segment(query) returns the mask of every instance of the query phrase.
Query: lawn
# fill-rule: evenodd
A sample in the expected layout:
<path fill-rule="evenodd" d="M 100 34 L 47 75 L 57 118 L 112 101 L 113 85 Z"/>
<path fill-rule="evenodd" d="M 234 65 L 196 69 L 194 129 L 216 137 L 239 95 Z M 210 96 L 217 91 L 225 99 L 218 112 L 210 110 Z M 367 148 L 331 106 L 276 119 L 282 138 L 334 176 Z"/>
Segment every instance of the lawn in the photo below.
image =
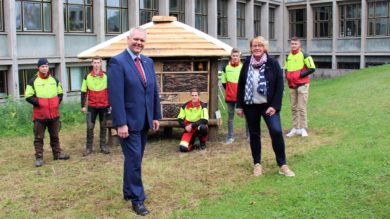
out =
<path fill-rule="evenodd" d="M 309 102 L 309 137 L 304 139 L 297 137 L 286 139 L 288 163 L 298 176 L 291 178 L 286 178 L 278 175 L 273 153 L 265 126 L 263 130 L 263 164 L 266 172 L 260 177 L 252 177 L 252 164 L 249 147 L 245 137 L 242 119 L 236 118 L 236 142 L 228 146 L 222 144 L 226 136 L 226 122 L 221 127 L 218 142 L 209 142 L 207 150 L 184 154 L 178 153 L 179 130 L 174 131 L 172 139 L 158 135 L 153 135 L 148 143 L 143 164 L 143 177 L 147 198 L 146 205 L 151 211 L 151 218 L 386 218 L 390 213 L 390 136 L 390 110 L 390 66 L 380 66 L 358 71 L 338 78 L 323 80 L 314 80 L 311 86 Z M 122 183 L 123 157 L 119 147 L 111 148 L 112 152 L 109 156 L 97 153 L 85 158 L 81 156 L 84 149 L 85 128 L 83 123 L 65 127 L 60 134 L 62 146 L 73 157 L 68 161 L 53 161 L 50 148 L 45 141 L 44 167 L 38 168 L 34 167 L 32 130 L 17 136 L 0 137 L 0 218 L 128 218 L 136 217 L 130 210 L 130 203 L 123 201 L 121 189 Z M 288 94 L 286 89 L 282 114 L 283 129 L 287 132 L 291 123 Z M 223 118 L 226 120 L 226 112 L 222 112 Z"/>

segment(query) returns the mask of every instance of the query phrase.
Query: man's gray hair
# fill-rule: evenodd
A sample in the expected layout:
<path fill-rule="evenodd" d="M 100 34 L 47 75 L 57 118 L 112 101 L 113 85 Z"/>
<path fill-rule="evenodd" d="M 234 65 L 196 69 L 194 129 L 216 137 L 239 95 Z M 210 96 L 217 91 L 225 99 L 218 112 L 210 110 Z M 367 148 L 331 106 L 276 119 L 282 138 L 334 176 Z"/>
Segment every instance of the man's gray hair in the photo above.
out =
<path fill-rule="evenodd" d="M 144 33 L 145 37 L 146 37 L 147 34 L 145 29 L 142 28 L 138 26 L 139 27 L 134 27 L 130 29 L 129 33 L 129 37 L 132 37 L 136 31 L 138 31 Z"/>

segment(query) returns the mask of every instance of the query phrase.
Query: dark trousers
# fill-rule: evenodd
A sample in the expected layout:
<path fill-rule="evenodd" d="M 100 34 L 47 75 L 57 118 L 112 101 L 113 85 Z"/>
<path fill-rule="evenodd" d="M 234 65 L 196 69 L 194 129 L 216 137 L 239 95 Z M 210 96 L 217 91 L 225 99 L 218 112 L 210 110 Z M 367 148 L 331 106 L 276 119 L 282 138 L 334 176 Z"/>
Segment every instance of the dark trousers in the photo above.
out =
<path fill-rule="evenodd" d="M 88 107 L 87 120 L 87 131 L 86 148 L 92 150 L 94 134 L 94 128 L 97 116 L 99 116 L 100 132 L 100 146 L 101 148 L 106 146 L 106 134 L 107 136 L 106 122 L 107 108 L 98 108 Z"/>
<path fill-rule="evenodd" d="M 143 204 L 145 199 L 144 186 L 143 188 L 141 169 L 142 160 L 147 140 L 147 133 L 149 128 L 147 124 L 147 120 L 145 120 L 145 126 L 143 130 L 139 131 L 129 131 L 129 135 L 126 139 L 120 138 L 123 155 L 124 153 L 124 164 L 123 187 L 123 194 L 125 200 L 131 200 L 133 204 L 137 205 L 139 204 Z"/>
<path fill-rule="evenodd" d="M 59 138 L 60 122 L 58 118 L 57 119 L 49 120 L 35 120 L 34 123 L 34 137 L 35 157 L 38 158 L 42 158 L 44 150 L 43 148 L 44 144 L 44 137 L 46 128 L 47 126 L 50 137 L 50 144 L 52 149 L 53 157 L 57 157 L 61 152 Z"/>
<path fill-rule="evenodd" d="M 254 163 L 261 163 L 261 131 L 260 126 L 261 116 L 265 120 L 272 141 L 272 145 L 276 158 L 277 164 L 280 166 L 286 164 L 285 145 L 281 125 L 280 116 L 279 112 L 276 113 L 271 117 L 265 114 L 269 104 L 254 104 L 252 105 L 246 105 L 244 108 L 244 112 L 248 125 L 250 136 L 250 143 L 252 155 Z"/>

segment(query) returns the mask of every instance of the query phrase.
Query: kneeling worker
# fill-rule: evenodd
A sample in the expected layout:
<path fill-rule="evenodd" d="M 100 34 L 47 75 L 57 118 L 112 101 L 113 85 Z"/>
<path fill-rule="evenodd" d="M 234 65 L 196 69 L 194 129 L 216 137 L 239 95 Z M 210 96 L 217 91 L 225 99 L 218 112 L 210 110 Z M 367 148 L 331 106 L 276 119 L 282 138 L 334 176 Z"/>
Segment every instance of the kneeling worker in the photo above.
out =
<path fill-rule="evenodd" d="M 206 142 L 208 135 L 208 127 L 207 125 L 209 116 L 207 108 L 206 103 L 200 101 L 199 96 L 200 92 L 195 88 L 191 90 L 191 96 L 192 96 L 191 100 L 187 102 L 180 108 L 180 112 L 178 116 L 179 123 L 185 130 L 182 136 L 180 144 L 180 152 L 188 152 L 192 150 L 194 142 L 196 137 L 199 137 L 200 143 L 200 149 L 206 149 Z"/>

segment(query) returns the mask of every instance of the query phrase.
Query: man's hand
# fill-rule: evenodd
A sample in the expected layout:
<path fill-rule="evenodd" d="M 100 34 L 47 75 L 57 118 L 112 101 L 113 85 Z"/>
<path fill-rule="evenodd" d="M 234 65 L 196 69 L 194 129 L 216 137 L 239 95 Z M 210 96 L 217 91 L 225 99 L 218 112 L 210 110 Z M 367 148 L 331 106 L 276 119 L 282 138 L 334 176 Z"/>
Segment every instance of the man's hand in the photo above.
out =
<path fill-rule="evenodd" d="M 153 131 L 156 132 L 159 128 L 159 121 L 157 120 L 153 120 Z"/>
<path fill-rule="evenodd" d="M 276 111 L 273 107 L 269 107 L 266 111 L 266 115 L 270 116 L 270 117 L 274 115 L 276 112 Z"/>
<path fill-rule="evenodd" d="M 127 138 L 129 136 L 128 127 L 127 125 L 123 125 L 119 127 L 118 128 L 118 136 L 121 138 Z"/>
<path fill-rule="evenodd" d="M 244 117 L 244 114 L 243 109 L 239 108 L 238 109 L 237 107 L 236 112 L 239 117 Z"/>
<path fill-rule="evenodd" d="M 82 107 L 81 109 L 82 113 L 84 113 L 85 114 L 87 110 L 86 107 Z"/>
<path fill-rule="evenodd" d="M 186 126 L 185 129 L 187 132 L 191 132 L 192 131 L 192 127 L 190 123 L 189 125 Z"/>

